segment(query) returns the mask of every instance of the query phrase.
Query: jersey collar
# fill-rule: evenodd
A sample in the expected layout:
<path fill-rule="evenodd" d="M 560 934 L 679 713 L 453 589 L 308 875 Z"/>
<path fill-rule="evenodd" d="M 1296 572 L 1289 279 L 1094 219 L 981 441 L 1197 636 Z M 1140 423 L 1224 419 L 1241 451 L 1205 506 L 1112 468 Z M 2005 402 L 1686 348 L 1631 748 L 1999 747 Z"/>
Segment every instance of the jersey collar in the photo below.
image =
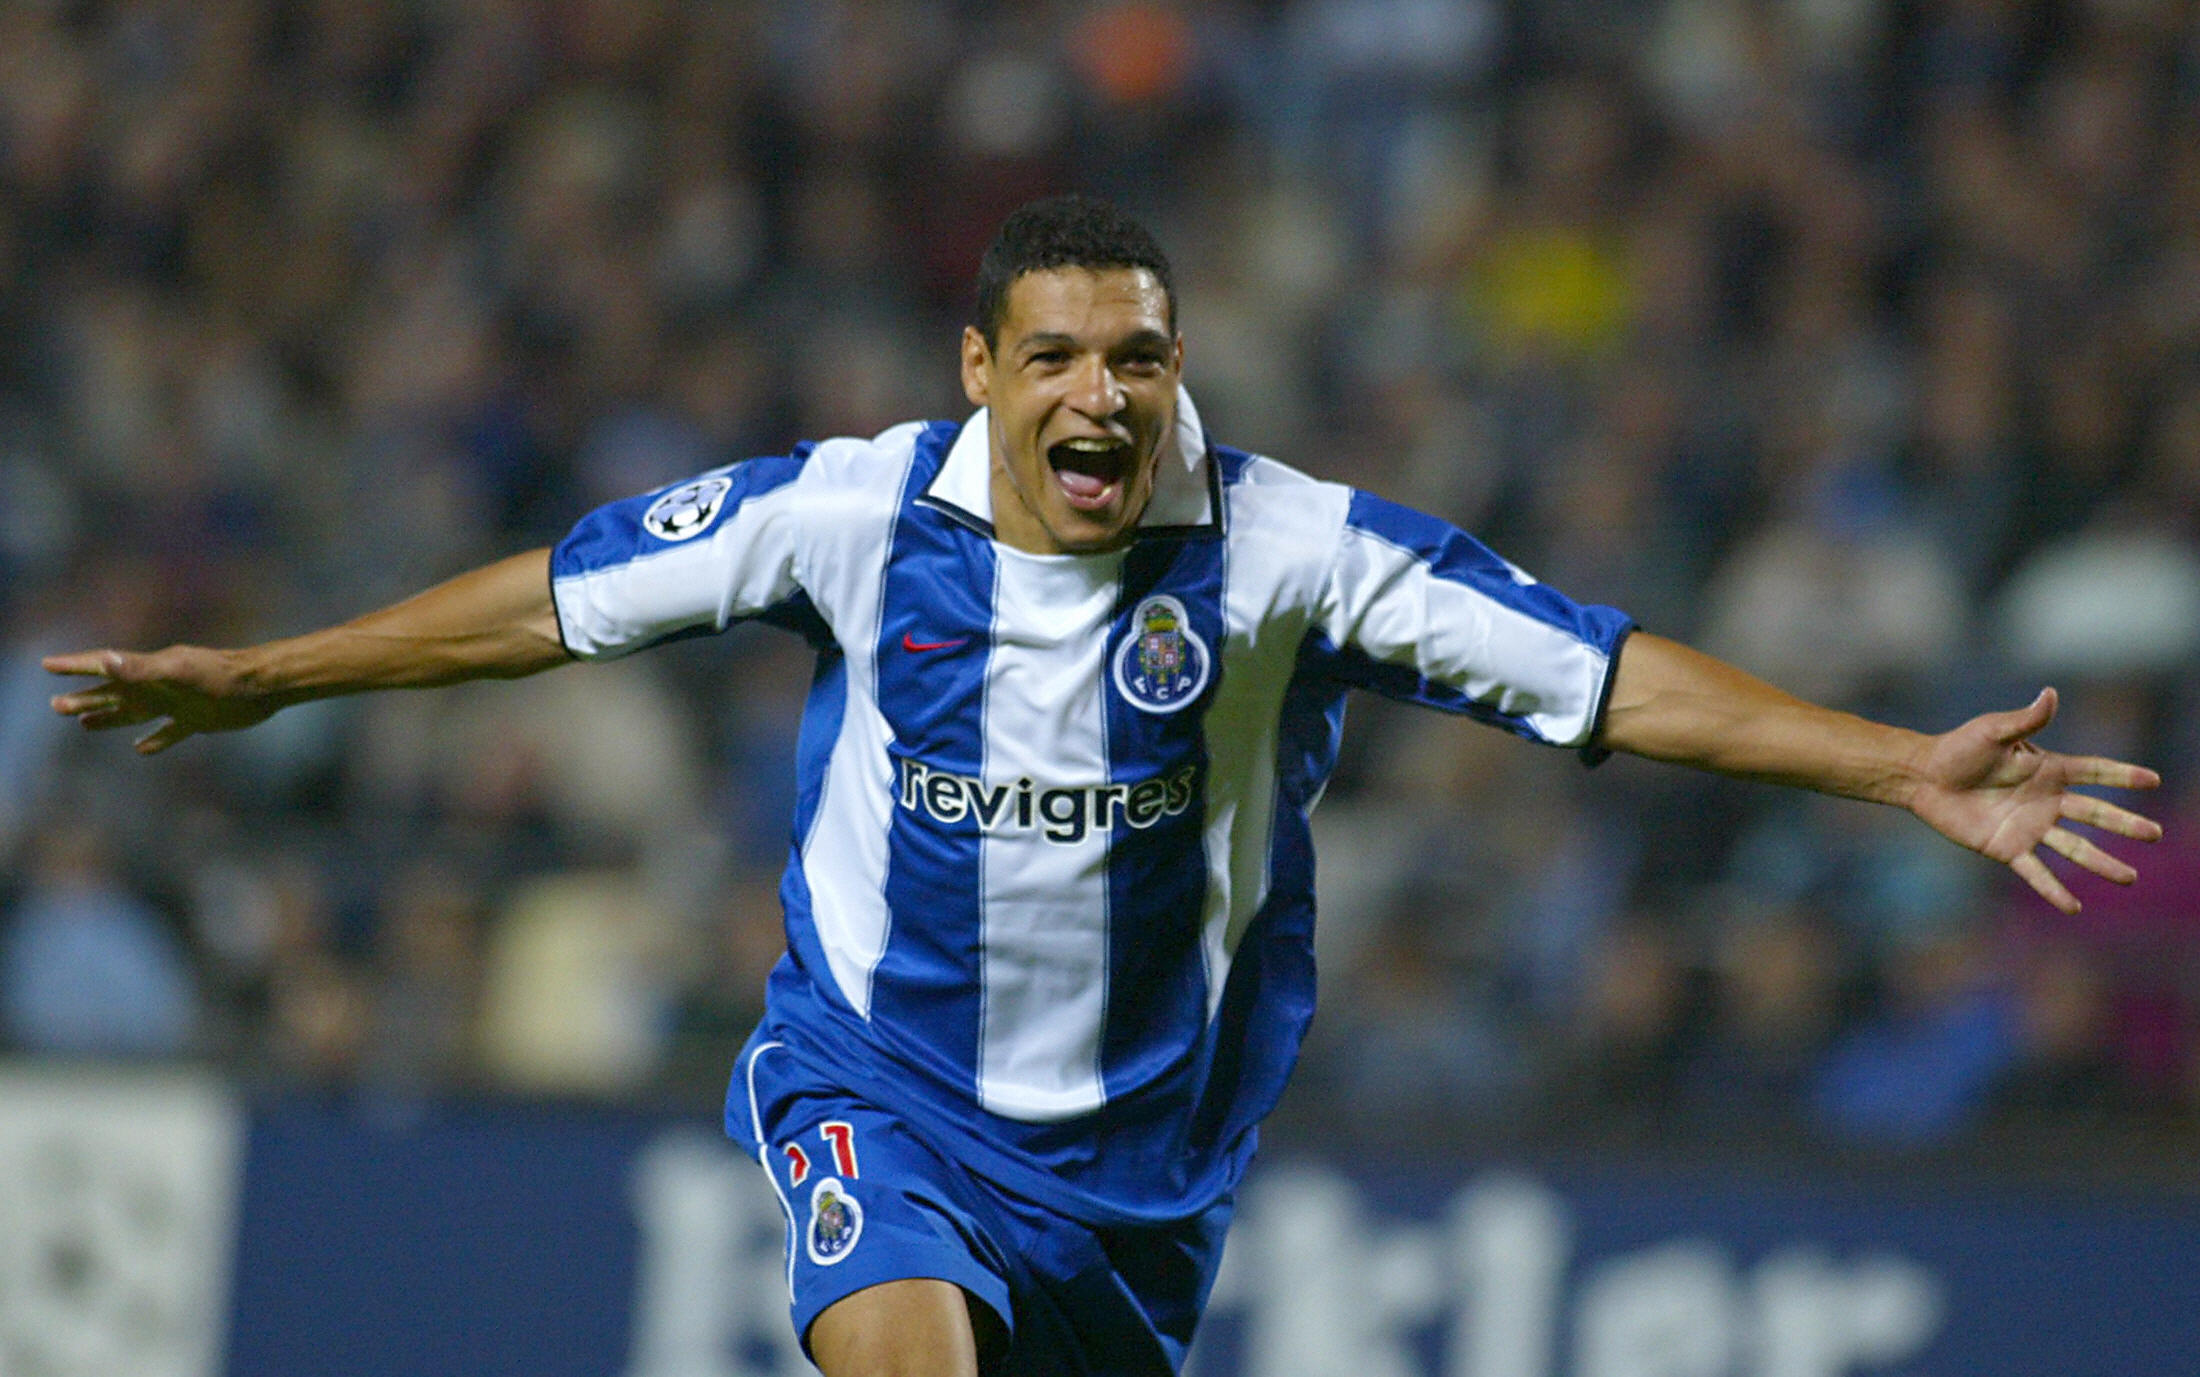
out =
<path fill-rule="evenodd" d="M 1221 533 L 1219 478 L 1208 449 L 1203 424 L 1186 390 L 1178 388 L 1176 426 L 1159 459 L 1152 496 L 1137 525 L 1140 537 L 1188 537 Z M 964 423 L 940 468 L 916 500 L 992 539 L 995 534 L 992 517 L 987 409 L 981 408 Z"/>

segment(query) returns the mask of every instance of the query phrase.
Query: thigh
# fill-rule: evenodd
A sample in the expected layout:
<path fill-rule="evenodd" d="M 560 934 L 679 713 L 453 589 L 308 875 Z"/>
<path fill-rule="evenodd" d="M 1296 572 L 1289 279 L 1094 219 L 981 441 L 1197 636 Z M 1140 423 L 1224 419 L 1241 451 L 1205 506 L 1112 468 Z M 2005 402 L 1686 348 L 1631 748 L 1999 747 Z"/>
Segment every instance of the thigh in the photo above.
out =
<path fill-rule="evenodd" d="M 916 1278 L 882 1283 L 856 1292 L 826 1307 L 809 1329 L 809 1350 L 825 1377 L 979 1377 L 985 1352 L 979 1338 L 979 1321 L 992 1319 L 990 1312 L 959 1287 L 940 1279 Z"/>
<path fill-rule="evenodd" d="M 813 1325 L 823 1313 L 850 1298 L 890 1283 L 926 1279 L 949 1283 L 1004 1320 L 1011 1313 L 1007 1259 L 965 1174 L 935 1151 L 903 1120 L 840 1090 L 816 1083 L 784 1049 L 766 1041 L 748 1049 L 736 1088 L 748 1114 L 729 1113 L 729 1128 L 758 1152 L 788 1219 L 787 1280 L 795 1329 L 812 1358 Z M 873 1295 L 841 1316 L 868 1317 L 879 1298 Z M 961 1334 L 989 1333 L 989 1325 L 966 1322 Z"/>

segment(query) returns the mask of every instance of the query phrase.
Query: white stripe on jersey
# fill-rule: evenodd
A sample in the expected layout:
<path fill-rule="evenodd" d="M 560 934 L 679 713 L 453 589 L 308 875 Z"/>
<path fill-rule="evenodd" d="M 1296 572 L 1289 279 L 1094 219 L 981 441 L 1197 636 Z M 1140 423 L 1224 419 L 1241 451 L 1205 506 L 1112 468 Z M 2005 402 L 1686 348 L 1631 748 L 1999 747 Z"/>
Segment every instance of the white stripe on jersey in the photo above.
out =
<path fill-rule="evenodd" d="M 826 767 L 823 797 L 801 852 L 816 933 L 836 987 L 858 1015 L 870 1015 L 873 973 L 886 949 L 892 921 L 884 895 L 889 853 L 888 837 L 895 794 L 887 724 L 851 653 L 848 691 L 842 726 Z"/>
<path fill-rule="evenodd" d="M 1268 898 L 1277 797 L 1278 712 L 1308 621 L 1303 611 L 1278 618 L 1279 609 L 1306 609 L 1318 593 L 1321 564 L 1303 553 L 1330 547 L 1346 520 L 1347 490 L 1313 481 L 1273 461 L 1255 460 L 1229 495 L 1230 524 L 1241 531 L 1259 530 L 1262 538 L 1233 540 L 1225 548 L 1223 582 L 1227 636 L 1220 684 L 1203 724 L 1208 755 L 1206 849 L 1209 878 L 1203 937 L 1210 1020 L 1219 1009 L 1232 960 L 1248 925 Z"/>
<path fill-rule="evenodd" d="M 1511 608 L 1470 587 L 1436 576 L 1420 557 L 1373 532 L 1349 526 L 1344 530 L 1332 583 L 1334 595 L 1321 626 L 1336 645 L 1355 645 L 1375 660 L 1405 666 L 1504 714 L 1525 719 L 1543 740 L 1562 747 L 1583 744 L 1593 727 L 1607 656 L 1574 635 Z M 1514 568 L 1514 580 L 1524 586 L 1534 581 Z"/>
<path fill-rule="evenodd" d="M 889 942 L 892 920 L 884 896 L 894 795 L 889 728 L 877 704 L 874 667 L 882 611 L 883 552 L 890 540 L 917 430 L 909 426 L 886 433 L 877 443 L 837 442 L 821 446 L 811 455 L 805 478 L 830 485 L 836 520 L 817 522 L 801 570 L 805 590 L 829 621 L 846 660 L 846 696 L 841 730 L 826 765 L 821 800 L 801 849 L 815 930 L 836 988 L 858 1014 L 869 1017 L 873 973 Z M 852 493 L 866 499 L 860 511 L 849 511 Z M 861 485 L 849 482 L 850 469 L 867 474 Z M 880 460 L 893 460 L 889 479 Z"/>
<path fill-rule="evenodd" d="M 1109 829 L 1089 826 L 1077 842 L 1032 844 L 1027 836 L 988 835 L 981 846 L 983 976 L 978 1087 L 981 1104 L 995 1112 L 1027 1121 L 1058 1118 L 1093 1110 L 1105 1101 L 1100 1056 L 1109 971 L 1108 894 Z M 1003 785 L 1019 779 L 1106 782 L 1110 767 L 1103 704 L 1105 654 L 1124 555 L 1039 557 L 997 546 L 993 653 L 986 671 L 984 742 L 987 783 Z"/>
<path fill-rule="evenodd" d="M 798 527 L 790 517 L 797 502 L 797 484 L 788 484 L 747 499 L 705 537 L 664 547 L 626 562 L 557 579 L 552 588 L 562 634 L 569 649 L 581 658 L 612 658 L 694 626 L 697 620 L 696 592 L 699 585 L 712 590 L 711 624 L 720 629 L 782 601 L 796 590 L 793 566 Z"/>

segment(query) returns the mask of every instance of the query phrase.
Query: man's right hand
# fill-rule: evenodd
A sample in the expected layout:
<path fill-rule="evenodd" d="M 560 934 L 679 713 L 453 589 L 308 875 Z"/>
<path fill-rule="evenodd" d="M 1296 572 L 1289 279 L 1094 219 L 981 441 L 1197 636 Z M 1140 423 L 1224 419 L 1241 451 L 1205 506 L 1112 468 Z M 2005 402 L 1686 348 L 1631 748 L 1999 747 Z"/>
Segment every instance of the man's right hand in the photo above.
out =
<path fill-rule="evenodd" d="M 43 658 L 42 666 L 51 673 L 99 678 L 94 685 L 54 696 L 51 702 L 56 713 L 76 718 L 86 730 L 105 731 L 165 718 L 160 726 L 134 743 L 138 753 L 155 754 L 197 733 L 241 729 L 266 720 L 282 703 L 247 691 L 230 652 L 180 644 L 149 654 L 108 649 L 51 655 Z"/>
<path fill-rule="evenodd" d="M 92 730 L 110 730 L 165 719 L 135 745 L 142 754 L 155 754 L 195 734 L 250 727 L 292 703 L 371 690 L 436 687 L 485 678 L 512 679 L 571 662 L 560 634 L 549 578 L 550 550 L 526 551 L 453 578 L 397 604 L 332 627 L 232 651 L 182 645 L 147 653 L 103 649 L 48 656 L 41 663 L 52 673 L 100 678 L 97 684 L 52 698 L 53 709 Z"/>

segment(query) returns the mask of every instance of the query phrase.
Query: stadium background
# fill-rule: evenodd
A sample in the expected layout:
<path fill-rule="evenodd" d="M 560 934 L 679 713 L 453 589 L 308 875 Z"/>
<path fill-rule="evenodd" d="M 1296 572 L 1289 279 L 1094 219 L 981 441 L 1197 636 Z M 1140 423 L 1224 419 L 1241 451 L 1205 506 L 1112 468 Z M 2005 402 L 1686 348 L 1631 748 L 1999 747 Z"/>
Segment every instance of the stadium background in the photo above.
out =
<path fill-rule="evenodd" d="M 565 1266 L 637 1373 L 781 1371 L 768 1331 L 699 1320 L 683 1357 L 640 1358 L 646 1164 L 696 1152 L 779 941 L 773 893 L 804 660 L 793 640 L 753 631 L 520 684 L 316 705 L 149 762 L 52 719 L 38 653 L 93 644 L 238 643 L 344 618 L 489 558 L 553 539 L 585 507 L 737 457 L 917 416 L 960 416 L 952 352 L 977 251 L 1008 207 L 1065 186 L 1115 197 L 1153 223 L 1178 262 L 1190 385 L 1219 435 L 1455 518 L 1541 577 L 1825 700 L 1932 728 L 2060 686 L 2053 745 L 2148 761 L 2168 779 L 2144 882 L 2067 920 L 1897 816 L 1616 761 L 1592 773 L 1491 733 L 1361 700 L 1323 813 L 1323 1013 L 1268 1145 L 1276 1194 L 1233 1248 L 1234 1295 L 1303 1295 L 1369 1238 L 1359 1319 L 1270 1331 L 1221 1316 L 1211 1370 L 1321 1374 L 1321 1334 L 1354 1336 L 1338 1372 L 2127 1372 L 2136 1333 L 2193 1366 L 2200 1075 L 2200 14 L 2167 0 L 1113 0 L 1109 3 L 258 0 L 24 0 L 0 10 L 0 1103 L 0 1373 L 297 1371 L 265 1331 L 356 1344 L 357 1371 L 530 1370 L 484 1309 L 472 1366 L 405 1294 L 368 1306 L 405 1254 L 451 1232 Z M 1472 1268 L 1429 1261 L 1465 1237 L 1604 1247 L 1549 1274 L 1608 1309 L 1501 1352 Z M 1813 1265 L 1882 1327 L 1780 1354 L 1781 1278 Z M 483 1258 L 455 1254 L 422 1285 L 488 1308 Z M 1627 1268 L 1675 1237 L 1664 1290 L 1628 1311 Z M 1671 1299 L 1675 1275 L 1731 1302 L 1731 1335 Z M 584 1225 L 543 1203 L 595 1192 L 618 1218 Z M 1961 1217 L 1926 1241 L 1919 1201 Z"/>

